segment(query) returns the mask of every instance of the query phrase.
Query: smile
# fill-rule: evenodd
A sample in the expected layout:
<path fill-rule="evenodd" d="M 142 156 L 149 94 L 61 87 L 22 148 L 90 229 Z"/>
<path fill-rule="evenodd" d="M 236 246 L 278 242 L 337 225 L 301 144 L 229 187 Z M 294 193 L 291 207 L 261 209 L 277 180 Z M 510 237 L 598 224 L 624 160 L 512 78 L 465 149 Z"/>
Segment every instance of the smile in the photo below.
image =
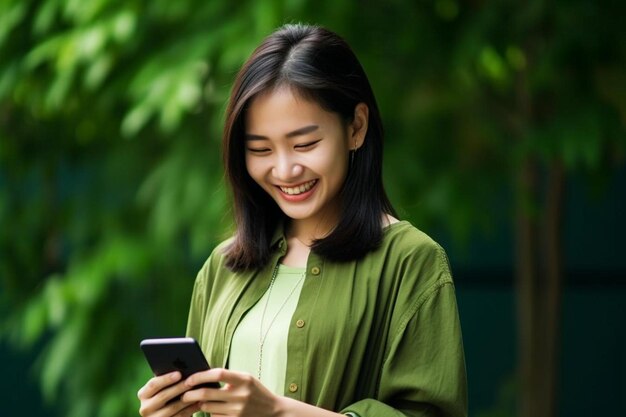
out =
<path fill-rule="evenodd" d="M 280 189 L 283 193 L 291 195 L 298 195 L 308 191 L 316 184 L 317 180 L 312 180 L 295 187 L 287 187 L 279 186 Z"/>

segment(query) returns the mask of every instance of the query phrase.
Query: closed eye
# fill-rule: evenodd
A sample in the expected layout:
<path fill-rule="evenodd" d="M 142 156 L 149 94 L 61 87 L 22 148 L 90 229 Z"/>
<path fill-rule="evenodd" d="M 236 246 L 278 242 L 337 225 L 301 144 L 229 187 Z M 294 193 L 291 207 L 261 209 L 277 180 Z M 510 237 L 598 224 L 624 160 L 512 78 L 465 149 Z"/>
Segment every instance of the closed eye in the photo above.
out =
<path fill-rule="evenodd" d="M 320 139 L 313 141 L 295 145 L 295 148 L 298 149 L 304 149 L 304 150 L 308 149 L 312 147 L 321 141 L 321 139 Z"/>
<path fill-rule="evenodd" d="M 258 154 L 262 154 L 270 151 L 270 149 L 268 148 L 247 148 L 248 151 L 254 153 Z"/>

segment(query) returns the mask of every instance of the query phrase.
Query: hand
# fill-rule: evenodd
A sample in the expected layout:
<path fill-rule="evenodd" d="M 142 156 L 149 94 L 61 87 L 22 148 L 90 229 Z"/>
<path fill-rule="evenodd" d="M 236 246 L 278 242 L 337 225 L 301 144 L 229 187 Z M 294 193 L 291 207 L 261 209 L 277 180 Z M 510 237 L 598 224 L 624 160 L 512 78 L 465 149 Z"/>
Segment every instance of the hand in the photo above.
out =
<path fill-rule="evenodd" d="M 233 417 L 274 417 L 279 415 L 279 397 L 270 391 L 257 379 L 248 374 L 222 369 L 212 369 L 207 371 L 196 373 L 187 378 L 184 382 L 190 390 L 182 395 L 181 402 L 188 404 L 199 404 L 200 410 L 210 413 L 212 417 L 224 416 Z M 199 388 L 193 390 L 193 386 L 207 382 L 224 382 L 223 387 L 219 389 L 209 388 Z"/>
<path fill-rule="evenodd" d="M 191 388 L 184 381 L 180 381 L 181 375 L 178 371 L 152 378 L 138 391 L 137 395 L 141 403 L 140 405 L 139 414 L 144 417 L 190 417 L 199 410 L 198 404 L 192 404 L 178 400 L 170 401 Z"/>

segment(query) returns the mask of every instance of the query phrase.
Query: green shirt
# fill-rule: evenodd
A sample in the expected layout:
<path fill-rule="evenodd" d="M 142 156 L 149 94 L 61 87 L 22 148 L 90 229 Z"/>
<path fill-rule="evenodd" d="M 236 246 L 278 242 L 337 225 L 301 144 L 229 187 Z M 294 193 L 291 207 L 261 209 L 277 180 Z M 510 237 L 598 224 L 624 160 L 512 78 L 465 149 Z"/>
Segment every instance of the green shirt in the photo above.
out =
<path fill-rule="evenodd" d="M 402 221 L 387 227 L 380 247 L 359 260 L 348 262 L 330 262 L 311 251 L 307 263 L 307 274 L 289 331 L 287 366 L 284 391 L 286 396 L 337 412 L 352 413 L 362 417 L 411 416 L 467 416 L 466 378 L 462 340 L 453 283 L 446 255 L 442 248 L 426 235 L 407 222 Z M 278 232 L 272 242 L 273 258 L 263 269 L 234 273 L 226 268 L 222 249 L 226 242 L 216 248 L 199 273 L 193 290 L 187 333 L 199 341 L 212 367 L 226 367 L 233 333 L 243 316 L 264 294 L 269 284 L 273 270 L 286 251 L 285 236 Z"/>
<path fill-rule="evenodd" d="M 234 332 L 228 362 L 228 369 L 245 372 L 258 377 L 261 371 L 260 379 L 265 387 L 274 393 L 284 395 L 285 378 L 287 363 L 287 347 L 289 330 L 294 313 L 298 303 L 306 268 L 292 267 L 280 264 L 276 273 L 276 278 L 271 291 L 266 291 L 262 298 L 244 316 Z M 261 356 L 261 340 L 263 340 L 263 347 Z M 262 359 L 261 369 L 258 365 Z"/>

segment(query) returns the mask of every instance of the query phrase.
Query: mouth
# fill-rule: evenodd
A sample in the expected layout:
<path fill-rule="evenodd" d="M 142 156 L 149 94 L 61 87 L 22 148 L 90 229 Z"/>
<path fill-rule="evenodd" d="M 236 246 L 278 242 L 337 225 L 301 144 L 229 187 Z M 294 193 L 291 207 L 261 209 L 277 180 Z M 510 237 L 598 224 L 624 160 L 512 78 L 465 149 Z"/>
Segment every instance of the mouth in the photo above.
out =
<path fill-rule="evenodd" d="M 317 180 L 312 180 L 294 187 L 290 187 L 278 186 L 279 189 L 284 193 L 290 195 L 299 195 L 304 193 L 310 190 L 314 187 L 317 182 Z"/>

